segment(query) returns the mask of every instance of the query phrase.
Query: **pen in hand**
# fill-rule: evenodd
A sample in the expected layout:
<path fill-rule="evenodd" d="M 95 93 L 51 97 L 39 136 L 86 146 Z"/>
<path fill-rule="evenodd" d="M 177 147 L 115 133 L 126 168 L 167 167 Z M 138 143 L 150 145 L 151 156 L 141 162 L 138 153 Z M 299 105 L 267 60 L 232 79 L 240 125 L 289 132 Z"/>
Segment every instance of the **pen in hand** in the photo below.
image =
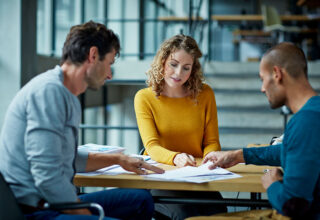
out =
<path fill-rule="evenodd" d="M 193 156 L 185 153 L 181 153 L 177 154 L 174 158 L 173 162 L 176 166 L 180 167 L 189 166 L 196 166 L 196 162 Z"/>
<path fill-rule="evenodd" d="M 196 166 L 196 162 L 194 157 L 192 155 L 186 154 L 188 158 L 191 163 L 191 165 Z"/>

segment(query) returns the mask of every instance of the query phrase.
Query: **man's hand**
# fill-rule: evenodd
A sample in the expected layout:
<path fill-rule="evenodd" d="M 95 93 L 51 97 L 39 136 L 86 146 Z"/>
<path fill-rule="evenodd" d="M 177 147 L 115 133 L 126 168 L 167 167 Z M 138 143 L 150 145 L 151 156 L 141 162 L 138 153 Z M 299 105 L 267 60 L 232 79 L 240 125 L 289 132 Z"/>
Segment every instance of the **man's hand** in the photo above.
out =
<path fill-rule="evenodd" d="M 273 168 L 264 175 L 263 175 L 261 179 L 262 179 L 262 184 L 265 189 L 268 189 L 270 185 L 274 182 L 278 181 L 282 181 L 283 179 L 283 175 L 282 171 L 278 168 Z"/>
<path fill-rule="evenodd" d="M 173 162 L 176 166 L 180 167 L 189 166 L 196 166 L 196 162 L 193 156 L 185 153 L 179 153 L 181 154 L 177 154 L 174 159 Z"/>
<path fill-rule="evenodd" d="M 128 171 L 137 173 L 138 174 L 146 174 L 146 171 L 141 169 L 142 168 L 152 171 L 156 173 L 164 173 L 164 170 L 158 167 L 145 163 L 144 161 L 137 158 L 133 158 L 128 156 L 121 153 L 108 154 L 102 153 L 89 153 L 88 158 L 86 169 L 86 172 L 94 171 L 99 169 L 117 164 L 118 164 L 123 168 Z"/>
<path fill-rule="evenodd" d="M 153 171 L 153 172 L 161 174 L 165 172 L 164 170 L 160 168 L 149 164 L 143 161 L 143 159 L 132 157 L 127 156 L 125 155 L 121 155 L 119 161 L 119 165 L 124 169 L 131 172 L 134 172 L 141 175 L 143 174 L 147 174 L 147 170 Z"/>
<path fill-rule="evenodd" d="M 204 157 L 203 162 L 204 163 L 205 163 L 212 160 L 213 164 L 209 166 L 209 169 L 213 169 L 217 167 L 226 168 L 233 166 L 239 163 L 244 162 L 243 153 L 243 151 L 241 150 L 237 150 L 233 151 L 216 151 L 218 152 L 213 151 L 209 153 Z"/>

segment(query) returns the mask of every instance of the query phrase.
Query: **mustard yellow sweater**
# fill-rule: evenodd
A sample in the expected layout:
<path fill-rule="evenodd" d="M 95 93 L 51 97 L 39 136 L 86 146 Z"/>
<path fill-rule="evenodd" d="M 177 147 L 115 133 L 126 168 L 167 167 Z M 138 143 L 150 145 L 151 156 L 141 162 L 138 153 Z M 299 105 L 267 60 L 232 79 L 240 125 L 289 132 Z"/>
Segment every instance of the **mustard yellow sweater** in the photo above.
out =
<path fill-rule="evenodd" d="M 137 92 L 134 102 L 136 117 L 141 137 L 147 153 L 152 159 L 162 163 L 173 165 L 173 160 L 176 154 L 181 153 L 191 154 L 195 157 L 203 157 L 208 153 L 212 151 L 216 151 L 221 149 L 219 141 L 217 111 L 214 93 L 208 85 L 204 84 L 202 92 L 197 97 L 197 103 L 189 97 L 177 98 L 172 98 L 164 96 L 157 97 L 150 87 Z"/>

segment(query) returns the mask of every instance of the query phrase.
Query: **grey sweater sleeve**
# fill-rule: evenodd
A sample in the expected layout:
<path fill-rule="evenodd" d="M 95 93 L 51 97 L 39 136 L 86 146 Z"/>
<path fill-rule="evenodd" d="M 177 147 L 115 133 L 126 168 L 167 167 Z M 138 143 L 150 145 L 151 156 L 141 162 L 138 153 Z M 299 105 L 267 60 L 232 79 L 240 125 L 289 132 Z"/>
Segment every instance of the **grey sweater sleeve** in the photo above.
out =
<path fill-rule="evenodd" d="M 35 93 L 29 97 L 27 109 L 27 129 L 25 135 L 26 153 L 30 166 L 31 173 L 35 183 L 35 185 L 44 198 L 49 202 L 62 202 L 75 201 L 78 199 L 71 179 L 65 176 L 62 158 L 63 150 L 62 148 L 64 139 L 66 135 L 64 132 L 67 115 L 67 100 L 60 88 L 49 84 L 45 88 L 41 88 Z"/>
<path fill-rule="evenodd" d="M 86 170 L 86 168 L 88 160 L 88 153 L 89 155 L 88 151 L 82 150 L 78 150 L 76 159 L 75 163 L 76 167 L 76 172 L 85 172 Z"/>

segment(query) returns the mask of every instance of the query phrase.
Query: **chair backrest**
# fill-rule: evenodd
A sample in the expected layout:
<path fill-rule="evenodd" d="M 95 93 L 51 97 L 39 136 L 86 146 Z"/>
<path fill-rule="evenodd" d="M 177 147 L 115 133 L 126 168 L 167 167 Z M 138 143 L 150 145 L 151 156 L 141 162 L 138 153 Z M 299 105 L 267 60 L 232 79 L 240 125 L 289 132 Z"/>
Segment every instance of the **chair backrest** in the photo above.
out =
<path fill-rule="evenodd" d="M 283 27 L 282 26 L 282 22 L 280 17 L 276 9 L 272 6 L 266 5 L 262 5 L 261 8 L 262 15 L 264 27 L 265 30 L 269 31 L 269 29 L 274 29 Z"/>
<path fill-rule="evenodd" d="M 0 219 L 11 220 L 18 220 L 25 219 L 25 218 L 22 212 L 14 195 L 9 186 L 5 180 L 2 174 L 0 172 Z"/>

